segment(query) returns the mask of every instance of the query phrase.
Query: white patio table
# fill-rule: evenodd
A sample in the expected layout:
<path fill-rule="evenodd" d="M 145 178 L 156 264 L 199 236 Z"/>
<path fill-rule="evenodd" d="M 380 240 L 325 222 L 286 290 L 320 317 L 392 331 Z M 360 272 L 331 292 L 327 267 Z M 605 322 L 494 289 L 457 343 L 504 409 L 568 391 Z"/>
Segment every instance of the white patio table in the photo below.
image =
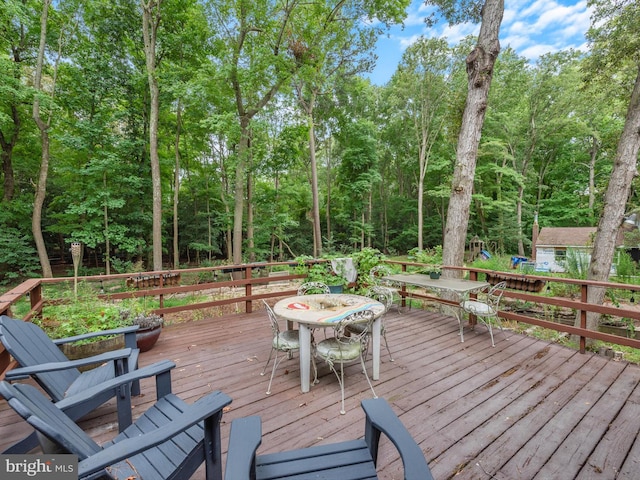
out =
<path fill-rule="evenodd" d="M 316 294 L 284 298 L 274 305 L 273 309 L 276 315 L 288 321 L 297 323 L 299 326 L 301 391 L 305 393 L 309 391 L 310 385 L 311 350 L 311 329 L 316 328 L 324 328 L 329 327 L 351 314 L 362 310 L 372 310 L 376 316 L 373 325 L 372 338 L 373 380 L 379 380 L 380 350 L 380 318 L 385 310 L 385 306 L 379 302 L 364 296 L 348 294 Z"/>
<path fill-rule="evenodd" d="M 460 302 L 467 298 L 471 293 L 478 292 L 490 286 L 489 282 L 484 282 L 464 279 L 444 278 L 433 279 L 429 275 L 414 273 L 403 273 L 401 274 L 392 274 L 383 277 L 383 280 L 408 285 L 418 286 L 432 290 L 443 292 L 443 291 L 452 292 L 457 295 Z M 455 306 L 445 305 L 445 307 L 451 308 L 459 323 L 461 342 L 464 342 L 464 336 L 462 320 L 460 309 Z"/>
<path fill-rule="evenodd" d="M 473 292 L 479 291 L 489 286 L 489 282 L 473 281 L 474 280 L 445 278 L 432 279 L 429 275 L 414 273 L 406 273 L 402 274 L 395 274 L 384 276 L 383 280 L 426 288 L 439 291 L 449 291 L 457 293 L 461 298 Z"/>

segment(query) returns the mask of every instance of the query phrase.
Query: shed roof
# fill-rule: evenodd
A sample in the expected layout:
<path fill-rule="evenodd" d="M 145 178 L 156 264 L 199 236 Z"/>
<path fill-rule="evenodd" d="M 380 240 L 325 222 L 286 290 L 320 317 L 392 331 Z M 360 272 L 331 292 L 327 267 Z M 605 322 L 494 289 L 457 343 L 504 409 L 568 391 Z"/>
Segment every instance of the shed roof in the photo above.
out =
<path fill-rule="evenodd" d="M 541 229 L 536 242 L 536 246 L 551 246 L 574 247 L 581 247 L 592 246 L 597 231 L 597 227 L 545 227 Z M 623 233 L 619 230 L 616 242 L 617 247 L 623 245 Z"/>

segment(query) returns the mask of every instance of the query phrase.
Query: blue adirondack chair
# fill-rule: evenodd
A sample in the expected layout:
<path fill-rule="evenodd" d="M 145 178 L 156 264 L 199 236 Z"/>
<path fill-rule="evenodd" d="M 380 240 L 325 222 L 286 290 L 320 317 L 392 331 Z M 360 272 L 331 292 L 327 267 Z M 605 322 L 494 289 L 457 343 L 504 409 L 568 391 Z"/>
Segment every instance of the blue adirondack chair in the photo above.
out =
<path fill-rule="evenodd" d="M 328 478 L 344 480 L 362 479 L 377 479 L 376 465 L 380 436 L 384 433 L 397 448 L 403 463 L 405 480 L 434 480 L 422 451 L 386 401 L 380 398 L 362 400 L 361 404 L 366 416 L 364 438 L 360 439 L 264 455 L 256 455 L 256 451 L 261 442 L 261 418 L 256 416 L 236 419 L 232 421 L 225 471 L 225 480 L 263 480 L 287 478 Z"/>
<path fill-rule="evenodd" d="M 220 422 L 224 407 L 231 403 L 231 398 L 219 391 L 213 392 L 201 398 L 192 404 L 188 404 L 170 392 L 170 365 L 165 365 L 157 383 L 158 388 L 157 401 L 130 426 L 111 440 L 100 446 L 93 441 L 80 427 L 55 404 L 51 402 L 35 387 L 27 384 L 0 382 L 0 393 L 14 410 L 39 432 L 41 448 L 45 454 L 69 453 L 78 456 L 78 479 L 108 478 L 117 479 L 169 479 L 182 480 L 190 477 L 205 462 L 207 480 L 222 480 Z M 98 386 L 87 394 L 96 394 Z"/>
<path fill-rule="evenodd" d="M 32 323 L 0 315 L 0 340 L 6 349 L 21 367 L 6 372 L 5 379 L 11 381 L 32 377 L 55 402 L 106 382 L 118 376 L 137 369 L 139 351 L 136 347 L 135 333 L 139 326 L 125 327 L 113 330 L 97 332 L 55 340 L 50 339 L 40 327 Z M 83 359 L 70 361 L 62 352 L 58 345 L 98 336 L 124 334 L 126 348 Z M 125 395 L 123 388 L 114 388 L 104 391 L 100 395 L 68 408 L 66 412 L 73 420 L 77 420 L 112 398 L 119 392 L 121 396 Z M 10 447 L 3 453 L 26 453 L 38 445 L 34 434 Z M 122 409 L 118 413 L 118 419 L 121 430 L 131 423 L 131 409 Z M 131 394 L 136 395 L 140 394 L 139 381 L 134 378 L 131 387 Z M 101 366 L 81 373 L 79 367 L 97 364 Z"/>

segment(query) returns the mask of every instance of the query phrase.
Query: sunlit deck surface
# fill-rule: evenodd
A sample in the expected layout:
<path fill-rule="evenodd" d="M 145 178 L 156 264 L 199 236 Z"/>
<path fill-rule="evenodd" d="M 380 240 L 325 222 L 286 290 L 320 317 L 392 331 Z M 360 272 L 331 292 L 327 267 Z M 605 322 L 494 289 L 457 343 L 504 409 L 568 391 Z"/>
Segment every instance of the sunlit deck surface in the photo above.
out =
<path fill-rule="evenodd" d="M 509 332 L 507 340 L 499 333 L 492 349 L 487 330 L 479 325 L 475 331 L 465 330 L 465 343 L 460 343 L 456 319 L 436 312 L 414 309 L 401 315 L 392 310 L 386 317 L 387 334 L 395 361 L 390 363 L 387 351 L 382 347 L 381 379 L 374 384 L 377 395 L 387 399 L 423 450 L 436 479 L 500 479 L 639 478 L 640 444 L 636 437 L 640 428 L 640 367 L 593 354 L 581 354 L 568 348 Z M 264 395 L 269 377 L 260 375 L 270 350 L 270 330 L 264 310 L 252 313 L 213 318 L 167 326 L 153 350 L 142 354 L 142 365 L 167 358 L 178 364 L 172 375 L 174 392 L 191 402 L 212 390 L 221 389 L 234 398 L 230 411 L 224 414 L 222 432 L 225 453 L 231 419 L 259 414 L 263 421 L 263 439 L 260 454 L 360 437 L 363 433 L 363 413 L 358 403 L 372 394 L 357 364 L 348 368 L 346 376 L 347 414 L 339 415 L 340 390 L 336 377 L 323 365 L 320 382 L 305 395 L 300 392 L 298 357 L 284 362 L 278 368 L 270 396 Z M 81 424 L 99 442 L 115 434 L 114 403 L 106 404 Z M 0 451 L 24 434 L 25 426 L 2 401 L 0 407 Z M 384 479 L 402 479 L 402 465 L 387 441 L 383 441 L 379 462 L 379 476 Z M 148 407 L 155 394 L 152 381 L 143 383 L 144 396 L 135 398 L 134 416 Z M 195 478 L 204 478 L 202 467 Z"/>

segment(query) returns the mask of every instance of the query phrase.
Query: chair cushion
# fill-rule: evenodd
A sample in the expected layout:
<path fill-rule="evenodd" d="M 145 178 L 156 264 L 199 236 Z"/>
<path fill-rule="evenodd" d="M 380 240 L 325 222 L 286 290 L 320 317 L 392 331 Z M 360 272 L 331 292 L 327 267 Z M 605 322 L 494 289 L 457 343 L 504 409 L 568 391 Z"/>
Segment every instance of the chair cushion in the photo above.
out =
<path fill-rule="evenodd" d="M 298 330 L 285 330 L 287 331 L 280 332 L 278 336 L 273 338 L 273 348 L 286 351 L 299 349 L 300 345 L 299 340 Z"/>
<path fill-rule="evenodd" d="M 359 342 L 349 343 L 340 343 L 334 338 L 330 338 L 319 342 L 316 346 L 316 351 L 317 355 L 325 359 L 328 359 L 334 361 L 341 361 L 345 362 L 352 361 L 360 357 L 361 351 L 361 345 Z"/>
<path fill-rule="evenodd" d="M 466 311 L 473 314 L 481 316 L 491 316 L 496 314 L 495 310 L 489 305 L 485 303 L 471 300 L 468 300 L 461 303 L 461 307 Z"/>

